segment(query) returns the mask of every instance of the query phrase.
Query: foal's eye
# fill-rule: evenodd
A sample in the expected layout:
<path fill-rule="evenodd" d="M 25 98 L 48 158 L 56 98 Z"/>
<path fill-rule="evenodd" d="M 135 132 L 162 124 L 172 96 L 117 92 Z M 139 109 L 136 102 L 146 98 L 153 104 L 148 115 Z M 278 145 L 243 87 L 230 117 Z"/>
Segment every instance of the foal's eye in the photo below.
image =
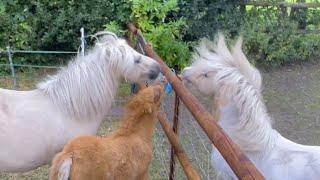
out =
<path fill-rule="evenodd" d="M 134 62 L 136 63 L 140 63 L 141 59 L 141 56 L 139 56 L 135 58 Z"/>
<path fill-rule="evenodd" d="M 205 72 L 204 77 L 206 77 L 207 79 L 208 75 L 207 72 L 206 74 Z"/>

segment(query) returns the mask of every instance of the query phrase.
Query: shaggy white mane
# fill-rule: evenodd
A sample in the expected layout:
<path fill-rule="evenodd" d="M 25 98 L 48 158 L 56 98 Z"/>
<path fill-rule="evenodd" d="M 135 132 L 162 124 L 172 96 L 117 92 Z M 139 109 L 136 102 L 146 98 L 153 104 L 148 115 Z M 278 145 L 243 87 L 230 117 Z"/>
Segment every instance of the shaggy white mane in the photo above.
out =
<path fill-rule="evenodd" d="M 49 95 L 51 99 L 57 106 L 62 108 L 65 111 L 80 119 L 88 118 L 108 110 L 111 106 L 116 95 L 116 90 L 118 86 L 120 75 L 119 73 L 126 71 L 124 64 L 129 64 L 123 61 L 126 60 L 128 55 L 126 47 L 127 45 L 123 39 L 119 39 L 114 35 L 105 35 L 84 57 L 78 56 L 69 63 L 67 67 L 63 68 L 55 75 L 42 82 L 37 85 L 38 89 Z"/>
<path fill-rule="evenodd" d="M 206 38 L 201 39 L 199 44 L 196 48 L 194 54 L 193 52 L 192 58 L 193 62 L 199 61 L 200 59 L 207 60 L 211 63 L 211 61 L 220 61 L 234 67 L 238 69 L 242 75 L 244 75 L 253 86 L 260 91 L 262 83 L 262 78 L 260 72 L 252 65 L 249 62 L 242 50 L 242 43 L 243 41 L 241 36 L 237 41 L 231 51 L 229 50 L 225 41 L 224 35 L 221 32 L 216 35 L 215 41 L 211 41 Z"/>
<path fill-rule="evenodd" d="M 194 63 L 207 68 L 214 74 L 212 78 L 212 83 L 215 89 L 215 94 L 219 97 L 226 98 L 229 103 L 222 111 L 228 111 L 232 110 L 235 116 L 233 119 L 224 117 L 222 112 L 221 121 L 222 125 L 234 141 L 244 150 L 256 151 L 271 145 L 273 141 L 270 135 L 273 130 L 271 126 L 271 120 L 267 112 L 265 104 L 260 92 L 261 80 L 261 76 L 258 70 L 252 66 L 248 66 L 253 70 L 247 70 L 247 66 L 240 63 L 247 60 L 241 49 L 241 39 L 237 42 L 232 54 L 227 47 L 222 35 L 220 34 L 217 41 L 214 43 L 206 39 L 202 40 L 195 54 L 193 56 Z M 240 58 L 236 60 L 233 58 Z"/>

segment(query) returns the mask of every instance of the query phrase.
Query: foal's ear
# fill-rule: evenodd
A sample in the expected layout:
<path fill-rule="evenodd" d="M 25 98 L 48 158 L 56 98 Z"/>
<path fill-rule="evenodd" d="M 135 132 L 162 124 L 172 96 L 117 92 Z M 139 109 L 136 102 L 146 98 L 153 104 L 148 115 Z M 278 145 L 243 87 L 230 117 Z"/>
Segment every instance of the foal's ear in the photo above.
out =
<path fill-rule="evenodd" d="M 163 87 L 164 86 L 159 86 L 161 85 L 154 87 L 154 102 L 158 102 L 160 100 L 164 90 Z"/>

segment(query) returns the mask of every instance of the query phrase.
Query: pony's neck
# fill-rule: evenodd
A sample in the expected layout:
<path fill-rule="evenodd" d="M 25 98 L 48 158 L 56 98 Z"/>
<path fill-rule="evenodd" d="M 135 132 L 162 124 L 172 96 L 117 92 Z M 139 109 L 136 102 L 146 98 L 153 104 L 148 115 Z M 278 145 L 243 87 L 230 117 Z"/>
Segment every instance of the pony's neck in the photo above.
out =
<path fill-rule="evenodd" d="M 58 73 L 42 83 L 38 84 L 38 89 L 42 91 L 49 96 L 52 101 L 65 112 L 75 118 L 80 119 L 94 119 L 98 117 L 102 118 L 110 108 L 115 98 L 120 79 L 116 72 L 116 68 L 111 68 L 107 61 L 109 61 L 104 53 L 96 49 L 94 49 L 85 56 L 76 58 L 74 61 L 70 62 L 68 66 L 59 71 Z"/>
<path fill-rule="evenodd" d="M 142 114 L 141 116 L 137 117 L 129 115 L 123 120 L 119 128 L 115 133 L 115 136 L 129 136 L 133 135 L 133 134 L 138 136 L 145 140 L 148 143 L 152 143 L 152 139 L 155 132 L 156 116 L 154 113 L 152 114 Z"/>
<path fill-rule="evenodd" d="M 220 88 L 221 96 L 226 97 L 231 97 L 229 103 L 221 108 L 221 119 L 220 124 L 231 137 L 240 148 L 244 151 L 259 152 L 260 150 L 264 150 L 272 146 L 274 139 L 273 134 L 273 130 L 271 126 L 271 121 L 261 95 L 259 91 L 249 84 L 247 80 L 241 74 L 236 71 L 228 71 L 232 73 L 226 75 L 224 73 L 223 78 L 218 78 L 218 85 Z"/>

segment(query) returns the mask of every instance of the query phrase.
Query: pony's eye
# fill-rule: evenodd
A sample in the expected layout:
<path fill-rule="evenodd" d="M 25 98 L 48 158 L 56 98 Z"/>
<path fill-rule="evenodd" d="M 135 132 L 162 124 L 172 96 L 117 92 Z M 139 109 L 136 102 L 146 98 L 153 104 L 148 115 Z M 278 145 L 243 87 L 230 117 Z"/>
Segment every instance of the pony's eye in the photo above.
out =
<path fill-rule="evenodd" d="M 204 77 L 208 77 L 208 74 L 206 73 L 205 72 Z"/>
<path fill-rule="evenodd" d="M 134 62 L 136 63 L 140 63 L 141 59 L 141 56 L 139 56 L 135 58 Z"/>

